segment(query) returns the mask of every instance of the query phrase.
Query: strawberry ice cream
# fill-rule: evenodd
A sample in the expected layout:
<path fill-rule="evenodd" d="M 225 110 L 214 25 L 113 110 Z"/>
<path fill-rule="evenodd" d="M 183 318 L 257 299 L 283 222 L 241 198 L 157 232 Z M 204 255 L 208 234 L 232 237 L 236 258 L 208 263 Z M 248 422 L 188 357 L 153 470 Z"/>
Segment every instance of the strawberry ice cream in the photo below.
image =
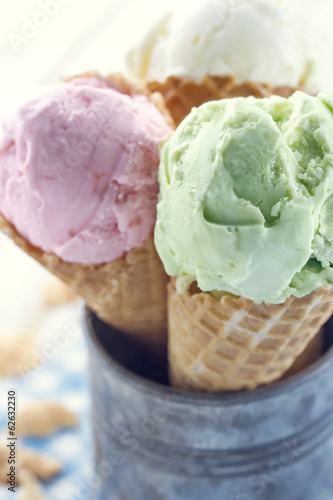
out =
<path fill-rule="evenodd" d="M 157 173 L 159 162 L 159 147 L 171 131 L 162 115 L 148 98 L 143 95 L 125 95 L 112 88 L 107 80 L 86 77 L 75 79 L 70 82 L 50 86 L 36 98 L 27 102 L 16 112 L 2 123 L 0 130 L 0 211 L 7 220 L 13 224 L 18 232 L 32 244 L 46 252 L 53 253 L 65 261 L 86 264 L 99 264 L 116 260 L 132 249 L 140 246 L 151 235 L 155 220 L 158 189 Z"/>

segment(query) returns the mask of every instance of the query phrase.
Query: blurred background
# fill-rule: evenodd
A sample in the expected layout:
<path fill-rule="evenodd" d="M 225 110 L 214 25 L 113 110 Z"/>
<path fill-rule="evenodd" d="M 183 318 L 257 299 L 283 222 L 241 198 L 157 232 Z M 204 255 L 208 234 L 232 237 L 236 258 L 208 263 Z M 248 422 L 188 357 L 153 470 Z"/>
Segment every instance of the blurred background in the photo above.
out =
<path fill-rule="evenodd" d="M 176 3 L 175 0 L 171 0 L 166 3 L 152 0 L 97 0 L 85 2 L 78 0 L 17 0 L 4 6 L 0 22 L 1 31 L 0 56 L 2 88 L 10 90 L 23 84 L 47 83 L 91 69 L 96 69 L 104 73 L 123 68 L 123 57 L 131 45 L 145 30 L 151 18 L 161 13 L 166 7 Z"/>
<path fill-rule="evenodd" d="M 36 500 L 43 498 L 62 500 L 89 498 L 93 482 L 92 461 L 92 441 L 90 435 L 89 410 L 86 354 L 80 323 L 81 303 L 73 297 L 33 261 L 19 250 L 4 236 L 0 234 L 0 340 L 4 338 L 0 353 L 0 432 L 4 443 L 7 418 L 7 391 L 12 388 L 17 389 L 19 410 L 32 401 L 52 400 L 61 403 L 79 418 L 78 426 L 43 438 L 28 437 L 22 440 L 20 445 L 29 447 L 39 453 L 46 453 L 58 460 L 63 466 L 63 472 L 43 485 L 43 489 L 29 498 Z M 124 58 L 129 49 L 145 31 L 153 18 L 161 15 L 165 8 L 177 4 L 177 0 L 168 0 L 167 4 L 158 0 L 96 0 L 92 1 L 68 0 L 15 0 L 0 3 L 0 75 L 1 81 L 0 112 L 16 89 L 22 89 L 33 85 L 55 82 L 61 78 L 92 70 L 96 70 L 104 74 L 123 69 Z M 300 8 L 316 19 L 319 25 L 331 26 L 333 18 L 332 0 L 321 0 L 314 7 L 314 0 L 291 0 L 299 3 Z M 33 350 L 38 359 L 37 365 L 29 366 L 28 373 L 11 374 L 3 368 L 1 373 L 1 364 L 17 355 L 17 347 L 21 342 L 26 353 Z M 14 498 L 6 486 L 0 486 L 0 499 Z M 16 348 L 12 351 L 8 343 L 9 338 L 16 338 Z M 24 345 L 24 338 L 33 339 L 31 344 Z M 21 500 L 29 500 L 21 491 Z M 0 472 L 1 468 L 1 452 L 0 448 Z"/>

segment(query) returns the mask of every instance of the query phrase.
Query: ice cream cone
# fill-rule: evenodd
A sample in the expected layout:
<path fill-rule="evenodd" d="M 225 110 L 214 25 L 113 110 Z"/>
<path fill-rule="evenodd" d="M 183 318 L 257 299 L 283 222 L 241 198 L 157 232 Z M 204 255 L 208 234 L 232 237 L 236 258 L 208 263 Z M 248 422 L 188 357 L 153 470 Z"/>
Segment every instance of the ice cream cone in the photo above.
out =
<path fill-rule="evenodd" d="M 236 78 L 230 77 L 206 76 L 200 84 L 195 82 L 189 78 L 184 78 L 170 77 L 164 82 L 152 81 L 147 83 L 147 87 L 152 93 L 156 92 L 163 95 L 168 109 L 177 126 L 189 114 L 193 107 L 197 107 L 208 101 L 234 97 L 241 97 L 254 96 L 258 98 L 268 97 L 274 94 L 284 97 L 288 97 L 296 91 L 297 89 L 286 86 L 273 87 L 267 84 L 253 83 L 238 83 Z"/>
<path fill-rule="evenodd" d="M 103 264 L 80 264 L 66 261 L 52 253 L 47 253 L 27 241 L 12 224 L 0 214 L 0 229 L 4 232 L 22 249 L 52 273 L 69 285 L 74 292 L 85 300 L 90 309 L 94 311 L 100 319 L 122 332 L 131 336 L 134 341 L 160 358 L 166 358 L 167 327 L 167 283 L 169 279 L 155 249 L 152 233 L 141 246 L 136 247 L 125 253 L 123 257 Z M 165 121 L 173 127 L 173 121 L 165 105 L 163 97 L 158 92 L 150 92 L 142 81 L 135 79 L 126 79 L 120 74 L 112 74 L 104 79 L 113 88 L 123 94 L 144 94 L 151 101 L 164 117 Z M 90 78 L 103 80 L 99 73 L 86 73 L 66 79 L 75 85 L 81 83 L 77 80 Z"/>
<path fill-rule="evenodd" d="M 258 305 L 248 299 L 226 295 L 220 300 L 213 298 L 211 294 L 202 292 L 192 285 L 190 290 L 182 294 L 177 294 L 174 277 L 169 284 L 169 361 L 171 382 L 175 387 L 193 390 L 203 390 L 212 392 L 251 389 L 277 380 L 283 376 L 306 348 L 333 312 L 333 286 L 329 285 L 319 288 L 303 298 L 290 297 L 283 304 L 275 305 L 265 303 Z"/>
<path fill-rule="evenodd" d="M 44 252 L 33 246 L 18 234 L 14 227 L 0 215 L 0 229 L 12 239 L 14 243 L 41 264 L 49 271 L 64 281 L 80 296 L 84 298 L 88 306 L 105 322 L 137 339 L 145 347 L 161 351 L 166 342 L 167 328 L 167 314 L 166 310 L 168 278 L 154 247 L 153 238 L 149 238 L 142 247 L 131 250 L 122 258 L 110 263 L 99 265 L 88 265 L 68 263 L 53 255 Z"/>

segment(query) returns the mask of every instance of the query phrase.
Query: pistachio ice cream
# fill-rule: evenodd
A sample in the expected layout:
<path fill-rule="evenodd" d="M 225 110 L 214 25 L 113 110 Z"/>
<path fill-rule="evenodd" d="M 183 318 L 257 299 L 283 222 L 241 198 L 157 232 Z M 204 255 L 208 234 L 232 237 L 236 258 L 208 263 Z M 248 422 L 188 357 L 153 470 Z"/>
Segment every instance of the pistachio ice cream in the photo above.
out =
<path fill-rule="evenodd" d="M 283 303 L 288 296 L 302 297 L 326 283 L 333 283 L 333 127 L 333 95 L 324 92 L 316 98 L 297 91 L 289 100 L 275 96 L 266 99 L 240 98 L 209 102 L 191 112 L 163 148 L 159 174 L 161 190 L 155 234 L 156 247 L 169 275 L 178 275 L 177 290 L 182 293 L 194 280 L 202 291 L 225 292 L 242 296 L 256 302 Z"/>

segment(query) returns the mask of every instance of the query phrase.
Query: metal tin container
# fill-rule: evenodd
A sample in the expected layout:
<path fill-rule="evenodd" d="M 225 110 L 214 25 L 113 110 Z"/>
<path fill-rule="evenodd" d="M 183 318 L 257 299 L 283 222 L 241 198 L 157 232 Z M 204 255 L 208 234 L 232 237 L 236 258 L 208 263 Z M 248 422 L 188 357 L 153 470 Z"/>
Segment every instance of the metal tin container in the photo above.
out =
<path fill-rule="evenodd" d="M 103 323 L 86 309 L 84 316 L 84 324 L 89 347 L 90 371 L 96 466 L 96 478 L 92 493 L 93 500 L 325 500 L 333 499 L 333 354 L 331 328 L 326 326 L 326 352 L 319 361 L 303 372 L 289 379 L 255 391 L 215 395 L 186 393 L 170 388 L 167 384 L 166 367 L 157 366 L 118 332 Z"/>

